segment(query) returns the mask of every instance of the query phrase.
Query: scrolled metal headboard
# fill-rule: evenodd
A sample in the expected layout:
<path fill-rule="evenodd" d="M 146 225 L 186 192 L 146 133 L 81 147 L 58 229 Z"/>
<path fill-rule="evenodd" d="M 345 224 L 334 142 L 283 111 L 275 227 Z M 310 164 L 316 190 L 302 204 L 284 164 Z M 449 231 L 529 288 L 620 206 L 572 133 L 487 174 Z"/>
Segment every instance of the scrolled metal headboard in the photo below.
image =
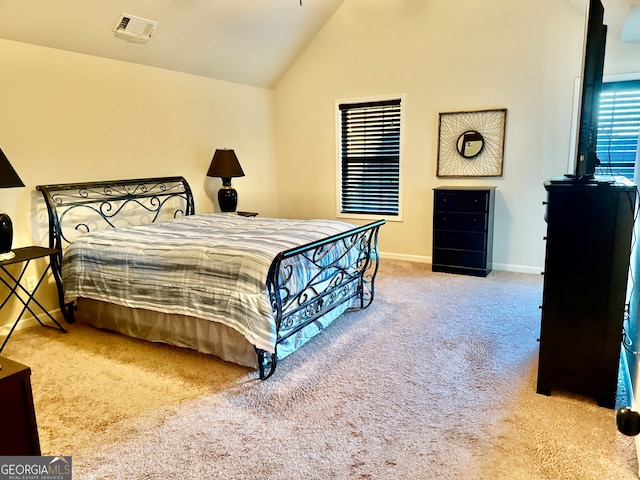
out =
<path fill-rule="evenodd" d="M 151 223 L 159 220 L 194 214 L 195 207 L 192 192 L 185 178 L 181 177 L 161 177 L 155 178 L 44 185 L 39 185 L 35 188 L 43 193 L 48 212 L 50 233 L 49 238 L 51 248 L 61 249 L 80 234 L 125 225 L 135 225 Z M 133 206 L 137 219 L 132 216 L 129 206 Z"/>
<path fill-rule="evenodd" d="M 122 226 L 147 224 L 162 220 L 195 214 L 194 198 L 190 187 L 184 176 L 151 178 L 41 185 L 35 187 L 43 195 L 47 208 L 49 227 L 49 247 L 60 251 L 52 260 L 51 268 L 58 286 L 60 305 L 67 321 L 73 322 L 73 306 L 64 304 L 61 285 L 62 280 L 61 271 L 62 259 L 65 248 L 71 241 L 81 235 L 89 232 Z"/>

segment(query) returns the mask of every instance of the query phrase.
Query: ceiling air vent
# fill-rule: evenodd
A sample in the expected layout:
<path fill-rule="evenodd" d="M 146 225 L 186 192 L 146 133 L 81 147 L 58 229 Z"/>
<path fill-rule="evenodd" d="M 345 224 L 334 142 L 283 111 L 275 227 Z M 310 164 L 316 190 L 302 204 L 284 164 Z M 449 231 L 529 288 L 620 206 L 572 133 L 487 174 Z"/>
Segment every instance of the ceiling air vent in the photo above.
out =
<path fill-rule="evenodd" d="M 127 14 L 122 14 L 119 19 L 114 28 L 115 35 L 118 37 L 123 38 L 129 41 L 145 43 L 150 38 L 158 23 L 157 22 Z"/>

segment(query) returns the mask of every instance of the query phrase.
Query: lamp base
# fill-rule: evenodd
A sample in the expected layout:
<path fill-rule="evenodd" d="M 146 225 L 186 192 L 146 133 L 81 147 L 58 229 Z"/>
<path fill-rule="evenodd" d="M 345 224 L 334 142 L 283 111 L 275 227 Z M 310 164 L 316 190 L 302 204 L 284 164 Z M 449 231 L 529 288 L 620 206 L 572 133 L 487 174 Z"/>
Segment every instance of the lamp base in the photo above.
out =
<path fill-rule="evenodd" d="M 13 236 L 13 232 L 12 223 L 10 217 L 5 212 L 0 212 L 0 261 L 4 261 L 9 260 L 15 257 L 15 253 L 11 251 Z"/>
<path fill-rule="evenodd" d="M 218 201 L 220 208 L 221 212 L 235 212 L 237 205 L 237 191 L 230 186 L 223 186 L 218 192 Z"/>
<path fill-rule="evenodd" d="M 15 256 L 15 252 L 11 251 L 8 251 L 10 252 L 0 253 L 0 261 L 5 261 L 13 259 Z"/>

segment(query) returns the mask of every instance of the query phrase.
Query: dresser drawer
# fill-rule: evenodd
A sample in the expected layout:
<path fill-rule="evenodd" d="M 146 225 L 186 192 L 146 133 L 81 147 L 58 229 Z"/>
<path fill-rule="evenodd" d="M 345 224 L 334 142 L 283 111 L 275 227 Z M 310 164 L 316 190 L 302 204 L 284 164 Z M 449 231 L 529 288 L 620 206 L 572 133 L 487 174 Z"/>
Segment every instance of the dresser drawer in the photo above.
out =
<path fill-rule="evenodd" d="M 470 232 L 448 231 L 436 231 L 434 234 L 434 248 L 444 248 L 485 251 L 486 247 L 486 235 L 481 232 Z"/>
<path fill-rule="evenodd" d="M 439 191 L 435 196 L 435 211 L 451 211 L 474 212 L 484 212 L 488 211 L 489 201 L 489 196 L 486 191 Z"/>
<path fill-rule="evenodd" d="M 433 264 L 438 265 L 445 265 L 471 268 L 484 269 L 486 266 L 486 255 L 484 251 L 475 251 L 451 249 L 435 248 L 433 250 Z"/>
<path fill-rule="evenodd" d="M 434 215 L 434 228 L 437 230 L 456 230 L 482 232 L 487 230 L 488 215 L 483 213 L 470 213 L 436 212 Z"/>

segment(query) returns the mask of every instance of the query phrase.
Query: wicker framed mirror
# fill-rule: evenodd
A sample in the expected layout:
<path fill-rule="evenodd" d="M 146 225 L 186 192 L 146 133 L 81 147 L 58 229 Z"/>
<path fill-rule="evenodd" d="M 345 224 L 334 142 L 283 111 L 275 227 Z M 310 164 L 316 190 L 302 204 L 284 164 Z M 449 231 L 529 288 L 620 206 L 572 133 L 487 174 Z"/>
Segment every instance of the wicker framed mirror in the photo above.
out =
<path fill-rule="evenodd" d="M 437 171 L 437 177 L 491 177 L 502 176 L 504 149 L 504 140 L 506 125 L 506 115 L 507 109 L 495 109 L 476 111 L 439 113 L 439 137 Z"/>

